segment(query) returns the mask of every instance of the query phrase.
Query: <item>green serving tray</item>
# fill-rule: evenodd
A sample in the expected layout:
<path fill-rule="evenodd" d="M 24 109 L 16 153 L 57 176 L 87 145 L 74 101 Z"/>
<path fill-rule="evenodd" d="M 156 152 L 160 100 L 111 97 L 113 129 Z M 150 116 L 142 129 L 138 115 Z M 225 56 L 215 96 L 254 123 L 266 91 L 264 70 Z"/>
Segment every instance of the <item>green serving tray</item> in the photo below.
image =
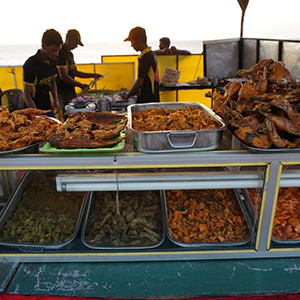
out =
<path fill-rule="evenodd" d="M 115 146 L 107 148 L 90 148 L 92 149 L 87 148 L 69 149 L 59 149 L 55 147 L 54 147 L 48 142 L 46 142 L 43 146 L 39 148 L 39 151 L 44 153 L 63 154 L 77 154 L 82 153 L 80 154 L 87 153 L 85 154 L 98 153 L 104 153 L 118 151 L 122 150 L 124 148 L 125 142 L 123 139 L 122 141 L 115 145 Z"/>

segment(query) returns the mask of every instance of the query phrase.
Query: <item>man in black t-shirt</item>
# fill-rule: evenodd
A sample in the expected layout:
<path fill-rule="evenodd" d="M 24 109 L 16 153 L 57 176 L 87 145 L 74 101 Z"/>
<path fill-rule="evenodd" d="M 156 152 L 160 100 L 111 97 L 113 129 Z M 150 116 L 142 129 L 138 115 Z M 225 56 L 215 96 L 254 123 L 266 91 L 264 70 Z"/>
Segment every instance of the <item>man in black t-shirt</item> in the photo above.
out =
<path fill-rule="evenodd" d="M 159 76 L 158 71 L 157 58 L 155 54 L 147 44 L 147 38 L 145 29 L 140 27 L 134 27 L 130 32 L 128 37 L 123 41 L 130 41 L 133 48 L 137 51 L 142 51 L 138 58 L 138 77 L 128 93 L 122 93 L 122 98 L 127 99 L 131 96 L 137 94 L 137 103 L 159 102 Z"/>
<path fill-rule="evenodd" d="M 57 79 L 58 95 L 59 101 L 64 113 L 65 111 L 65 105 L 67 105 L 70 100 L 76 97 L 75 86 L 80 87 L 78 88 L 84 89 L 88 87 L 88 85 L 80 83 L 80 82 L 75 80 L 75 77 L 86 78 L 92 78 L 96 79 L 102 76 L 101 74 L 93 73 L 87 73 L 78 71 L 74 60 L 74 56 L 72 52 L 78 45 L 84 46 L 81 41 L 81 37 L 79 32 L 74 29 L 70 29 L 67 33 L 65 42 L 62 47 L 59 53 L 58 62 L 58 75 Z"/>
<path fill-rule="evenodd" d="M 42 47 L 38 50 L 36 54 L 27 59 L 23 66 L 24 96 L 25 106 L 29 108 L 36 108 L 46 110 L 52 110 L 46 115 L 54 117 L 54 111 L 52 107 L 49 92 L 51 92 L 54 107 L 58 112 L 60 108 L 58 101 L 56 82 L 55 83 L 56 71 L 56 58 L 61 48 L 63 41 L 59 32 L 53 29 L 50 29 L 45 31 L 42 37 Z"/>

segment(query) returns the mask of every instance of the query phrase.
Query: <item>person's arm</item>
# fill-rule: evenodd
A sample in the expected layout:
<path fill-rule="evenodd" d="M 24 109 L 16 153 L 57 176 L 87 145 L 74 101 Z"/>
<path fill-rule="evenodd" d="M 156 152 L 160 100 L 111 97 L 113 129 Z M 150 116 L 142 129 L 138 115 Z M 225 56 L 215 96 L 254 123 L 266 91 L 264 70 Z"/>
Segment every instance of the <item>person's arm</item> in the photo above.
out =
<path fill-rule="evenodd" d="M 77 77 L 82 78 L 92 78 L 96 79 L 102 76 L 101 74 L 95 73 L 88 73 L 80 71 L 78 71 L 77 67 L 74 71 L 74 75 Z"/>
<path fill-rule="evenodd" d="M 54 109 L 52 110 L 56 113 L 58 113 L 60 111 L 60 107 L 58 99 L 57 88 L 56 84 L 55 77 L 53 77 L 50 85 L 50 90 L 54 103 L 53 102 Z"/>
<path fill-rule="evenodd" d="M 144 82 L 144 79 L 140 78 L 137 78 L 137 79 L 132 86 L 128 93 L 127 92 L 123 92 L 119 95 L 124 99 L 127 99 L 132 96 L 136 94 L 137 94 L 137 93 L 142 86 Z"/>
<path fill-rule="evenodd" d="M 162 50 L 159 49 L 154 51 L 157 55 L 161 55 L 172 54 L 171 51 L 171 49 L 167 48 L 166 48 Z"/>
<path fill-rule="evenodd" d="M 60 79 L 66 83 L 67 84 L 72 86 L 76 86 L 82 89 L 86 88 L 88 86 L 85 84 L 83 84 L 78 81 L 74 80 L 71 76 L 69 76 L 67 72 L 67 68 L 64 66 L 59 66 L 58 69 L 58 73 L 60 77 Z"/>
<path fill-rule="evenodd" d="M 137 78 L 137 79 L 134 83 L 127 95 L 127 99 L 132 96 L 136 94 L 143 85 L 144 81 L 145 80 L 141 78 Z"/>
<path fill-rule="evenodd" d="M 24 83 L 24 101 L 27 107 L 30 108 L 36 108 L 35 102 L 33 100 L 31 95 L 33 90 L 33 86 L 32 84 Z"/>
<path fill-rule="evenodd" d="M 173 54 L 182 55 L 180 54 L 190 55 L 191 53 L 190 51 L 186 50 L 178 49 L 174 46 L 173 45 L 170 49 L 170 53 Z"/>

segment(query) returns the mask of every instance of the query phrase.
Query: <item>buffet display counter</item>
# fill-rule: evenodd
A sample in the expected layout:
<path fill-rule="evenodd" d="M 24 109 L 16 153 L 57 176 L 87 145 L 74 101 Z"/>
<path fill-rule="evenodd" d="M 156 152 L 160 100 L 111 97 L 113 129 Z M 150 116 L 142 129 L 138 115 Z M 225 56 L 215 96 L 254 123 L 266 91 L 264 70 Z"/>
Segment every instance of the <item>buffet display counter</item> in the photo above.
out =
<path fill-rule="evenodd" d="M 272 237 L 272 230 L 279 187 L 287 187 L 300 186 L 300 164 L 298 151 L 286 153 L 254 153 L 248 150 L 226 150 L 225 141 L 226 135 L 224 135 L 222 145 L 215 151 L 151 154 L 135 152 L 131 145 L 126 144 L 123 151 L 98 154 L 59 155 L 37 154 L 13 154 L 0 157 L 0 168 L 1 172 L 14 171 L 56 170 L 58 174 L 56 178 L 57 188 L 63 191 L 118 191 L 187 189 L 235 189 L 241 196 L 241 201 L 246 203 L 246 199 L 243 195 L 244 189 L 254 189 L 262 191 L 261 198 L 260 212 L 256 217 L 250 214 L 250 208 L 245 205 L 250 217 L 251 231 L 251 238 L 244 243 L 220 243 L 216 246 L 212 245 L 183 246 L 167 238 L 155 248 L 143 249 L 90 249 L 83 244 L 79 234 L 65 247 L 58 249 L 43 249 L 38 251 L 34 249 L 17 247 L 0 246 L 0 262 L 70 262 L 147 261 L 180 260 L 235 259 L 277 257 L 295 257 L 300 255 L 300 248 L 297 240 L 292 243 L 276 243 Z M 89 170 L 90 174 L 65 174 L 67 170 Z M 101 170 L 116 170 L 107 174 Z M 120 174 L 116 183 L 116 171 Z"/>

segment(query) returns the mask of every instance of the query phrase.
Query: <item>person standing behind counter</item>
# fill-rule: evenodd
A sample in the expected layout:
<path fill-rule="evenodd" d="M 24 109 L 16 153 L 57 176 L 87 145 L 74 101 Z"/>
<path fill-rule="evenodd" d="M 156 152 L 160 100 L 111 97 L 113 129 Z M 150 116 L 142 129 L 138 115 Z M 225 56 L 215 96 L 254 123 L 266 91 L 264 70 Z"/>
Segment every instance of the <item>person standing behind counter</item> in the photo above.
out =
<path fill-rule="evenodd" d="M 159 50 L 155 50 L 154 52 L 158 55 L 167 54 L 172 54 L 183 55 L 181 54 L 190 55 L 191 53 L 191 52 L 187 50 L 178 49 L 174 46 L 171 46 L 170 48 L 171 43 L 170 39 L 167 37 L 162 37 L 159 41 Z"/>
<path fill-rule="evenodd" d="M 87 84 L 83 84 L 75 80 L 75 77 L 86 78 L 92 78 L 96 79 L 102 76 L 101 74 L 93 73 L 87 73 L 78 71 L 74 60 L 74 56 L 72 52 L 78 45 L 84 46 L 81 41 L 81 37 L 79 32 L 75 29 L 72 29 L 67 32 L 65 42 L 62 47 L 59 53 L 58 60 L 58 75 L 57 79 L 58 95 L 59 101 L 64 113 L 65 111 L 65 105 L 67 105 L 70 100 L 76 97 L 75 87 L 77 86 L 83 90 L 89 87 Z"/>
<path fill-rule="evenodd" d="M 120 95 L 125 99 L 127 99 L 131 96 L 137 94 L 137 103 L 159 102 L 159 76 L 158 71 L 157 58 L 155 54 L 147 44 L 147 38 L 145 29 L 141 27 L 134 27 L 130 32 L 128 37 L 124 41 L 131 41 L 131 46 L 135 51 L 139 51 L 141 52 L 138 58 L 138 77 L 131 88 L 129 92 Z"/>
<path fill-rule="evenodd" d="M 45 31 L 42 37 L 42 47 L 38 50 L 36 54 L 27 59 L 23 66 L 24 96 L 25 105 L 29 108 L 36 108 L 44 110 L 52 110 L 46 115 L 54 117 L 54 111 L 51 104 L 49 91 L 50 91 L 54 101 L 54 107 L 58 112 L 60 108 L 57 95 L 57 89 L 55 81 L 56 73 L 56 58 L 62 46 L 63 41 L 60 33 L 53 29 L 50 29 Z"/>

